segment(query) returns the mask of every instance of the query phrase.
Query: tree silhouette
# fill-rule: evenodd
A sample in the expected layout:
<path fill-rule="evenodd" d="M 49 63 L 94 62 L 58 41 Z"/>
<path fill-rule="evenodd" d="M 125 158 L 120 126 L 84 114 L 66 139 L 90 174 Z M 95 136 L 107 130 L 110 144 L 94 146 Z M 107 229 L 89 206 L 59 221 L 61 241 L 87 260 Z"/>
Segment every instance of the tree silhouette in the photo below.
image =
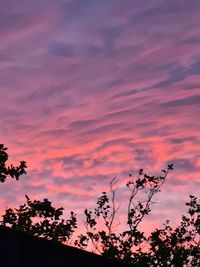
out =
<path fill-rule="evenodd" d="M 116 208 L 115 202 L 116 192 L 117 190 L 116 185 L 117 181 L 115 177 L 110 184 L 110 191 L 111 197 L 109 198 L 108 193 L 104 192 L 102 194 L 98 200 L 94 210 L 90 210 L 86 209 L 84 213 L 86 218 L 85 222 L 86 228 L 86 234 L 81 234 L 75 244 L 84 249 L 91 244 L 98 253 L 111 258 L 122 259 L 128 263 L 136 263 L 138 264 L 142 262 L 144 265 L 145 258 L 149 260 L 148 254 L 142 253 L 141 247 L 147 243 L 148 243 L 148 239 L 145 235 L 143 231 L 140 230 L 139 226 L 144 219 L 151 211 L 151 206 L 155 203 L 153 199 L 160 191 L 161 186 L 163 185 L 170 170 L 173 170 L 173 165 L 169 164 L 166 170 L 161 171 L 162 174 L 158 176 L 150 176 L 144 173 L 143 169 L 139 170 L 137 177 L 135 177 L 131 174 L 129 174 L 129 179 L 126 186 L 130 193 L 127 204 L 127 215 L 124 219 L 124 227 L 126 224 L 127 229 L 122 232 L 118 233 L 114 225 L 117 213 L 119 208 Z M 101 227 L 103 222 L 104 228 Z"/>
<path fill-rule="evenodd" d="M 150 261 L 159 266 L 200 266 L 200 200 L 190 194 L 190 200 L 185 204 L 189 207 L 187 215 L 182 216 L 182 219 L 180 225 L 174 228 L 170 227 L 168 220 L 162 229 L 157 229 L 153 231 L 149 239 L 150 247 L 150 251 L 149 255 Z"/>
<path fill-rule="evenodd" d="M 6 163 L 8 159 L 7 148 L 2 144 L 0 144 L 0 182 L 4 183 L 8 177 L 15 178 L 17 181 L 19 178 L 19 176 L 23 175 L 21 174 L 26 174 L 26 173 L 25 169 L 27 168 L 26 163 L 25 161 L 21 161 L 19 166 L 16 166 L 16 167 L 11 164 L 10 166 L 6 166 Z"/>
<path fill-rule="evenodd" d="M 121 232 L 117 231 L 116 226 L 117 221 L 116 217 L 119 211 L 119 207 L 116 207 L 117 181 L 116 176 L 110 183 L 110 188 L 109 192 L 103 192 L 97 201 L 95 208 L 92 210 L 85 209 L 84 213 L 85 217 L 85 224 L 86 232 L 78 235 L 74 240 L 73 235 L 77 227 L 77 221 L 75 212 L 71 212 L 70 218 L 66 220 L 62 218 L 63 212 L 63 208 L 55 208 L 48 199 L 40 200 L 32 200 L 26 195 L 26 203 L 17 209 L 8 208 L 2 218 L 2 225 L 27 232 L 33 235 L 66 243 L 69 241 L 79 248 L 86 249 L 91 246 L 100 254 L 106 257 L 123 260 L 125 262 L 139 266 L 155 267 L 164 266 L 193 266 L 195 267 L 200 266 L 200 199 L 190 194 L 190 200 L 186 204 L 188 208 L 187 214 L 183 216 L 179 225 L 175 227 L 171 227 L 168 220 L 161 229 L 156 229 L 148 236 L 140 229 L 140 225 L 151 211 L 155 196 L 159 193 L 165 181 L 168 174 L 173 168 L 173 164 L 169 164 L 166 170 L 161 170 L 161 175 L 155 176 L 150 176 L 145 173 L 143 169 L 139 170 L 137 177 L 130 174 L 126 186 L 129 193 L 129 197 L 127 203 L 127 214 L 124 219 L 124 226 L 126 229 Z M 21 174 L 25 173 L 26 164 L 23 160 L 18 167 L 10 166 L 6 167 L 6 162 L 8 158 L 4 145 L 0 145 L 0 179 L 3 183 L 8 176 L 18 179 Z"/>
<path fill-rule="evenodd" d="M 24 205 L 20 205 L 18 209 L 14 209 L 10 208 L 6 210 L 2 218 L 3 218 L 2 225 L 12 227 L 13 229 L 20 230 L 27 232 L 35 236 L 42 237 L 46 239 L 53 240 L 61 242 L 68 242 L 75 229 L 77 226 L 76 214 L 72 211 L 68 220 L 65 220 L 60 217 L 63 215 L 63 208 L 54 208 L 49 200 L 45 199 L 42 201 L 35 200 L 31 201 L 29 197 L 26 194 L 26 202 Z"/>

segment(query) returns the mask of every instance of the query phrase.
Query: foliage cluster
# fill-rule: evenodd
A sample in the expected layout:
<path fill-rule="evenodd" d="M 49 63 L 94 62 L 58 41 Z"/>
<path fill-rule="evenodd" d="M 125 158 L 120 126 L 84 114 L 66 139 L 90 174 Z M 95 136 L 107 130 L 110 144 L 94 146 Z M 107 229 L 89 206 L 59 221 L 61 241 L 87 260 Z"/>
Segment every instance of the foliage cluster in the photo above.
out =
<path fill-rule="evenodd" d="M 6 163 L 8 160 L 7 148 L 2 144 L 0 144 L 0 182 L 5 182 L 5 180 L 9 177 L 14 178 L 17 180 L 18 180 L 20 175 L 25 174 L 27 174 L 26 173 L 25 169 L 27 168 L 26 163 L 25 161 L 21 161 L 19 166 L 16 166 L 16 167 L 11 164 L 10 166 L 6 166 Z"/>

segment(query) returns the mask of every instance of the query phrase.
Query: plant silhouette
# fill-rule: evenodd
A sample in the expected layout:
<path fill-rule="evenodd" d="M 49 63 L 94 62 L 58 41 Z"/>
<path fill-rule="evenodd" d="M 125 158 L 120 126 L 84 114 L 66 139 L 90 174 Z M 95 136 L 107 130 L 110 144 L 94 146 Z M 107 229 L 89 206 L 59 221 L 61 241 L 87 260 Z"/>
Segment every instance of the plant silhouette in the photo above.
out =
<path fill-rule="evenodd" d="M 31 201 L 29 197 L 26 194 L 26 202 L 24 205 L 20 205 L 18 209 L 14 209 L 10 208 L 6 210 L 5 214 L 3 216 L 3 220 L 2 225 L 11 227 L 17 230 L 21 230 L 29 233 L 35 236 L 41 237 L 61 242 L 67 242 L 70 238 L 74 231 L 77 226 L 76 214 L 72 211 L 69 220 L 60 219 L 63 214 L 63 208 L 54 208 L 51 203 L 47 198 L 42 201 L 36 200 Z"/>
<path fill-rule="evenodd" d="M 11 164 L 10 166 L 6 166 L 6 163 L 8 159 L 7 148 L 3 145 L 5 144 L 0 144 L 0 182 L 4 183 L 8 177 L 15 178 L 17 181 L 21 175 L 26 173 L 25 169 L 27 168 L 26 163 L 25 161 L 21 161 L 19 166 L 16 166 L 16 167 Z"/>
<path fill-rule="evenodd" d="M 117 178 L 115 177 L 110 183 L 109 192 L 103 192 L 97 201 L 95 208 L 92 210 L 85 209 L 84 213 L 85 217 L 85 227 L 86 231 L 74 237 L 77 226 L 76 214 L 71 212 L 70 218 L 66 220 L 62 218 L 63 214 L 63 208 L 55 208 L 48 199 L 40 200 L 32 200 L 26 195 L 26 203 L 17 209 L 8 208 L 2 218 L 2 225 L 27 232 L 33 235 L 65 243 L 69 242 L 75 246 L 84 250 L 93 247 L 94 251 L 106 257 L 116 259 L 120 259 L 127 263 L 134 264 L 138 266 L 149 266 L 153 267 L 164 266 L 196 266 L 200 266 L 200 199 L 190 194 L 189 200 L 186 204 L 188 208 L 187 214 L 182 216 L 180 224 L 174 228 L 170 226 L 170 222 L 166 221 L 161 229 L 156 229 L 148 236 L 140 229 L 140 225 L 151 211 L 155 196 L 160 192 L 163 185 L 169 172 L 173 170 L 173 164 L 169 164 L 165 170 L 161 170 L 161 174 L 157 176 L 150 176 L 140 169 L 136 178 L 130 173 L 126 186 L 129 193 L 129 197 L 127 203 L 127 213 L 124 218 L 124 226 L 125 230 L 118 232 L 116 227 L 117 221 L 116 217 L 119 211 L 119 207 L 116 207 L 117 185 Z M 9 157 L 4 146 L 0 144 L 0 178 L 3 183 L 9 175 L 18 180 L 19 176 L 25 173 L 26 164 L 23 160 L 18 167 L 10 166 L 6 167 L 5 163 Z"/>

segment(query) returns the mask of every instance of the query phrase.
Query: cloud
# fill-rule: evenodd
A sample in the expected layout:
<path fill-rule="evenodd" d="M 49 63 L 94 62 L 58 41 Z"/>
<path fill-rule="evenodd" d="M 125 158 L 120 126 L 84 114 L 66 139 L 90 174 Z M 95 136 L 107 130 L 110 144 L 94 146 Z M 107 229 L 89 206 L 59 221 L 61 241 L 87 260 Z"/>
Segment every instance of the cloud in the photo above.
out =
<path fill-rule="evenodd" d="M 63 43 L 56 42 L 52 44 L 51 45 L 49 51 L 49 53 L 57 56 L 69 58 L 74 56 L 73 47 L 70 45 Z"/>
<path fill-rule="evenodd" d="M 171 101 L 161 104 L 168 107 L 178 107 L 192 105 L 192 106 L 195 105 L 199 105 L 200 103 L 200 95 L 194 95 L 184 98 Z"/>
<path fill-rule="evenodd" d="M 197 137 L 193 136 L 187 136 L 189 137 L 177 138 L 171 138 L 169 141 L 173 144 L 182 144 L 186 142 L 192 142 L 190 143 L 195 142 L 197 141 Z"/>
<path fill-rule="evenodd" d="M 92 120 L 93 119 L 89 120 L 83 120 L 73 121 L 72 124 L 71 122 L 69 126 L 73 129 L 75 128 L 76 129 L 80 129 L 80 130 L 86 127 L 88 128 L 89 127 L 95 126 L 95 124 L 96 124 L 100 121 L 96 120 Z"/>
<path fill-rule="evenodd" d="M 196 165 L 196 161 L 195 159 L 187 158 L 176 158 L 174 161 L 175 168 L 176 168 L 178 172 L 180 170 L 185 172 L 185 173 L 189 172 L 193 172 L 199 169 L 197 167 Z"/>
<path fill-rule="evenodd" d="M 190 192 L 196 194 L 199 165 L 199 129 L 198 119 L 200 98 L 199 93 L 200 80 L 199 75 L 200 67 L 199 62 L 200 48 L 199 41 L 200 27 L 199 16 L 200 2 L 195 0 L 188 1 L 140 0 L 135 1 L 129 0 L 89 0 L 85 1 L 77 0 L 67 1 L 63 0 L 25 1 L 0 1 L 1 8 L 0 31 L 2 38 L 0 53 L 0 73 L 1 127 L 0 132 L 1 142 L 5 143 L 14 161 L 27 160 L 29 168 L 29 175 L 14 186 L 10 183 L 0 188 L 1 197 L 5 200 L 3 205 L 20 203 L 23 194 L 27 193 L 34 197 L 48 197 L 56 203 L 80 209 L 96 201 L 97 193 L 106 189 L 109 182 L 116 174 L 120 177 L 120 189 L 129 171 L 135 172 L 141 167 L 154 173 L 165 167 L 168 161 L 175 163 L 175 170 L 170 177 L 163 193 L 163 208 L 169 216 L 168 209 L 172 209 L 175 215 L 179 206 L 178 202 L 170 207 L 170 196 L 167 191 L 172 190 L 175 198 L 184 199 L 183 195 Z M 125 201 L 121 193 L 120 200 Z"/>

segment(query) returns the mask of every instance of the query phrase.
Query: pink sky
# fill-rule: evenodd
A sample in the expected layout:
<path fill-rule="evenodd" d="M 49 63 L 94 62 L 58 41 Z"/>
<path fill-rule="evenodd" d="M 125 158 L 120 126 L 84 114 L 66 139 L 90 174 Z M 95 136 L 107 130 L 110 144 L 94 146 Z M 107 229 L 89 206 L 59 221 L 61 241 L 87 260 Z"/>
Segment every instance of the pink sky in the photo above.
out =
<path fill-rule="evenodd" d="M 1 202 L 1 209 L 25 202 L 24 194 L 28 194 L 32 198 L 42 198 L 47 197 L 58 206 L 63 206 L 68 210 L 74 210 L 79 214 L 87 207 L 93 206 L 99 193 L 106 188 L 112 178 L 117 175 L 119 179 L 119 200 L 123 206 L 126 202 L 125 185 L 129 172 L 135 174 L 141 166 L 147 173 L 156 174 L 170 162 L 174 163 L 175 170 L 170 174 L 149 220 L 153 225 L 164 223 L 165 219 L 178 220 L 185 209 L 184 204 L 190 194 L 199 195 L 200 182 L 199 178 L 200 168 L 200 31 L 200 1 L 194 0 L 150 0 L 36 0 L 0 1 L 0 97 L 1 101 L 0 114 L 1 125 L 0 140 L 8 147 L 12 162 L 26 160 L 28 165 L 28 175 L 21 178 L 20 182 L 10 181 L 0 186 Z"/>

